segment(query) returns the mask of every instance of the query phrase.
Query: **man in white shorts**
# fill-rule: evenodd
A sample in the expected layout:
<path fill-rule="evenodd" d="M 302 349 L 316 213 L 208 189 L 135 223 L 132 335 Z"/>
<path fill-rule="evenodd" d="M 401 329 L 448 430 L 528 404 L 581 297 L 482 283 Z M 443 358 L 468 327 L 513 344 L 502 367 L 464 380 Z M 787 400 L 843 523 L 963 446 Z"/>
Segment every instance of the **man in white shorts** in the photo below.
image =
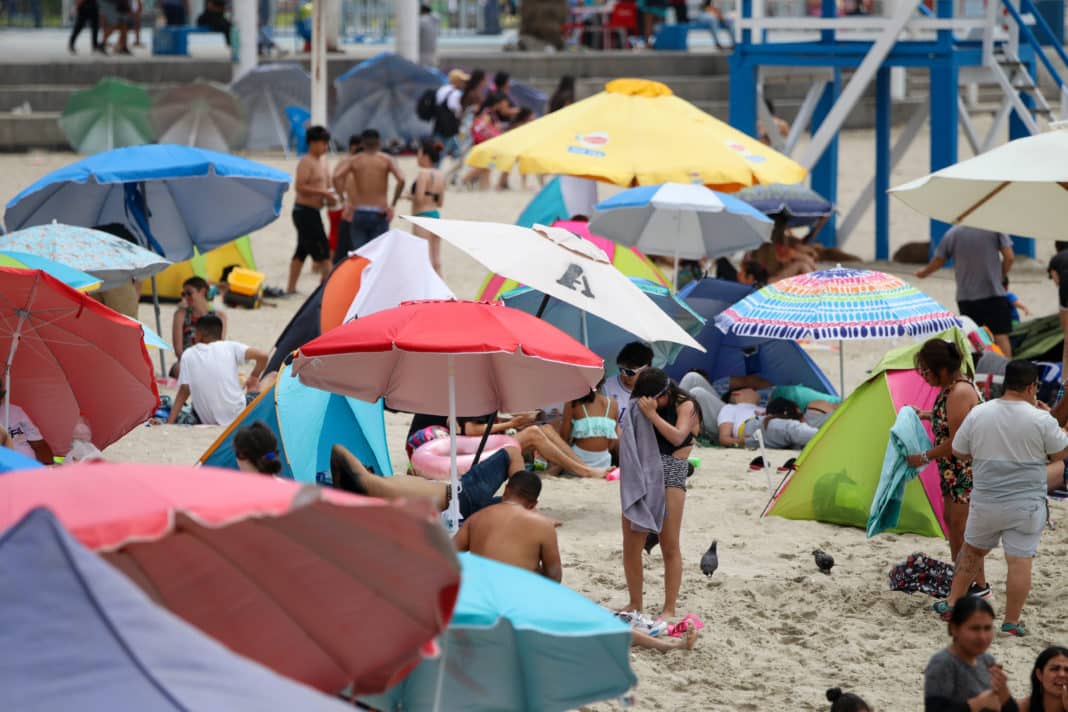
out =
<path fill-rule="evenodd" d="M 1022 609 L 1030 590 L 1032 564 L 1047 517 L 1047 462 L 1068 458 L 1068 437 L 1051 415 L 1036 406 L 1039 372 L 1035 365 L 1026 360 L 1013 360 L 1005 367 L 1004 396 L 976 406 L 968 414 L 955 435 L 952 445 L 954 456 L 973 459 L 973 488 L 964 538 L 965 543 L 959 556 L 949 600 L 935 604 L 935 610 L 945 615 L 951 612 L 953 604 L 964 596 L 983 559 L 1000 542 L 1004 550 L 1007 566 L 1005 617 L 1001 630 L 1008 635 L 1022 636 L 1028 633 L 1020 621 Z"/>

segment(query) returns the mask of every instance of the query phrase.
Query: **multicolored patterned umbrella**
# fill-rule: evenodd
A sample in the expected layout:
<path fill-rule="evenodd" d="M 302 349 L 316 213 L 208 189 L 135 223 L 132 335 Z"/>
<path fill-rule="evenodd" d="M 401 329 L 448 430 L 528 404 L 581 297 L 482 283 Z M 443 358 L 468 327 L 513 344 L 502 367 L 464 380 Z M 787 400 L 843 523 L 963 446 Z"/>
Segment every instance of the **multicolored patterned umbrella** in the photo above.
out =
<path fill-rule="evenodd" d="M 37 255 L 4 249 L 0 249 L 0 267 L 7 267 L 28 270 L 40 270 L 78 291 L 92 291 L 100 286 L 101 281 L 92 275 L 58 262 Z"/>
<path fill-rule="evenodd" d="M 90 274 L 99 279 L 101 289 L 111 289 L 133 279 L 145 279 L 170 267 L 170 261 L 155 253 L 103 231 L 53 222 L 25 228 L 0 237 L 0 250 L 21 252 L 47 259 Z M 30 266 L 50 271 L 46 267 Z"/>
<path fill-rule="evenodd" d="M 781 217 L 786 219 L 788 225 L 792 227 L 814 225 L 834 212 L 834 206 L 820 194 L 800 184 L 787 184 L 776 183 L 752 186 L 739 191 L 735 196 L 770 217 Z"/>
<path fill-rule="evenodd" d="M 895 276 L 876 271 L 839 268 L 818 271 L 775 282 L 751 294 L 716 316 L 715 323 L 723 332 L 736 335 L 797 340 L 852 340 L 934 335 L 961 324 L 959 318 L 929 296 Z M 844 374 L 840 373 L 842 390 L 844 395 Z"/>

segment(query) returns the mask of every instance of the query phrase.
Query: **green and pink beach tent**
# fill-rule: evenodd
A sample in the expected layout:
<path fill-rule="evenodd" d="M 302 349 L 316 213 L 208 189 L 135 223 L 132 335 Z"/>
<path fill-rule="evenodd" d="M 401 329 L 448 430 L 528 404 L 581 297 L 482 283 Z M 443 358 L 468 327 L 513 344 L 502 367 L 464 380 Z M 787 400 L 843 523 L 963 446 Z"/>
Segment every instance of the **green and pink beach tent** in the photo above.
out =
<path fill-rule="evenodd" d="M 931 410 L 939 390 L 927 384 L 914 369 L 913 359 L 922 344 L 918 343 L 889 351 L 872 371 L 872 375 L 847 398 L 798 456 L 796 470 L 783 481 L 765 510 L 764 515 L 803 520 L 813 520 L 865 529 L 878 485 L 891 428 L 901 407 L 911 406 L 918 410 Z M 946 533 L 939 476 L 936 464 L 931 462 L 917 477 L 906 484 L 897 527 L 888 530 L 895 533 L 912 533 L 933 537 L 944 537 Z M 955 342 L 964 354 L 966 369 L 972 368 L 968 341 L 959 329 L 951 329 L 940 336 Z"/>

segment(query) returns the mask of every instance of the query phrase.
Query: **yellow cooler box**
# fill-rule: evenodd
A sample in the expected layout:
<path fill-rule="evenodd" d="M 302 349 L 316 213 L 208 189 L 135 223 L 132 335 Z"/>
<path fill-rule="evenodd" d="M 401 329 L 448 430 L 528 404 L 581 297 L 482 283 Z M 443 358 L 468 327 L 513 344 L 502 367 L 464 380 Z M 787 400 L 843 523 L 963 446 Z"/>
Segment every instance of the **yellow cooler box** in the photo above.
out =
<path fill-rule="evenodd" d="M 263 273 L 245 268 L 235 267 L 227 276 L 228 289 L 223 302 L 230 306 L 239 306 L 249 308 L 257 308 L 261 306 L 265 277 Z"/>

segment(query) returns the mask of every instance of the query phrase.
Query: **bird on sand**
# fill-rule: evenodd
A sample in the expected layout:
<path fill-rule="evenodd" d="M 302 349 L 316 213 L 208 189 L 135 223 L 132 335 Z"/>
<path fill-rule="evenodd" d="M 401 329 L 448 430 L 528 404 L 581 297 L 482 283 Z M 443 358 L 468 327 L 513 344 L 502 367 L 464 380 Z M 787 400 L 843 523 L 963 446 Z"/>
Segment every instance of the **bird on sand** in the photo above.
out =
<path fill-rule="evenodd" d="M 829 576 L 835 563 L 833 557 L 820 549 L 813 550 L 813 553 L 815 562 L 820 571 Z"/>
<path fill-rule="evenodd" d="M 717 541 L 714 539 L 709 548 L 702 557 L 700 563 L 701 572 L 706 576 L 712 576 L 719 566 L 717 551 Z"/>

